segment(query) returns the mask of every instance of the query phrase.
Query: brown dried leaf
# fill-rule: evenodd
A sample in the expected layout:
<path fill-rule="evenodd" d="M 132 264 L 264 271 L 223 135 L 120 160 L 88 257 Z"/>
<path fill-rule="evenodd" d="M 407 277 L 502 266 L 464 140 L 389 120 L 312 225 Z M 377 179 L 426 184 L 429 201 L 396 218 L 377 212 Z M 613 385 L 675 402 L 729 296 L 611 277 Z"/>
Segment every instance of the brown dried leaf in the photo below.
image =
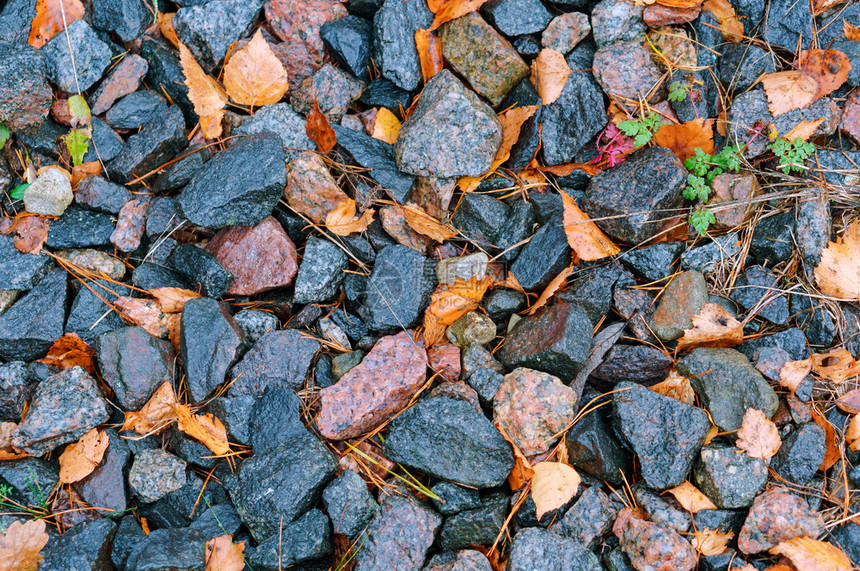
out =
<path fill-rule="evenodd" d="M 120 311 L 120 316 L 125 322 L 143 327 L 147 332 L 156 337 L 162 338 L 166 338 L 169 332 L 168 319 L 167 315 L 161 311 L 159 303 L 154 300 L 143 300 L 143 299 L 120 296 L 114 302 L 115 307 Z"/>
<path fill-rule="evenodd" d="M 805 108 L 817 99 L 819 87 L 817 82 L 809 76 L 798 70 L 781 71 L 762 76 L 761 82 L 767 95 L 770 110 L 775 117 L 792 110 Z"/>
<path fill-rule="evenodd" d="M 50 539 L 45 531 L 46 527 L 45 521 L 41 519 L 32 519 L 22 524 L 18 521 L 14 521 L 6 530 L 5 534 L 0 535 L 0 569 L 11 571 L 25 571 L 38 569 L 44 557 L 40 553 Z"/>
<path fill-rule="evenodd" d="M 852 418 L 846 431 L 845 438 L 846 442 L 849 446 L 850 450 L 855 451 L 860 451 L 860 414 L 855 414 Z"/>
<path fill-rule="evenodd" d="M 693 538 L 691 542 L 694 548 L 703 556 L 709 556 L 718 555 L 724 553 L 728 546 L 728 541 L 734 537 L 734 532 L 730 531 L 725 533 L 721 533 L 715 530 L 706 528 L 702 530 L 696 530 Z"/>
<path fill-rule="evenodd" d="M 424 338 L 426 347 L 431 347 L 443 337 L 446 328 L 468 312 L 476 309 L 492 280 L 488 275 L 480 280 L 474 277 L 467 281 L 457 277 L 454 284 L 440 284 L 431 296 L 431 303 L 425 311 L 424 328 Z"/>
<path fill-rule="evenodd" d="M 11 444 L 12 434 L 18 427 L 18 423 L 8 422 L 0 422 L 0 461 L 12 460 L 16 460 L 30 455 L 17 449 Z"/>
<path fill-rule="evenodd" d="M 165 313 L 181 313 L 187 300 L 196 299 L 202 297 L 199 293 L 186 289 L 174 287 L 162 287 L 146 291 L 158 301 L 161 311 Z"/>
<path fill-rule="evenodd" d="M 610 238 L 601 231 L 577 205 L 575 201 L 566 192 L 561 192 L 563 203 L 563 224 L 568 243 L 571 247 L 576 258 L 585 261 L 592 261 L 615 255 L 620 252 L 620 248 L 612 242 Z"/>
<path fill-rule="evenodd" d="M 223 108 L 228 100 L 227 93 L 215 79 L 205 73 L 186 46 L 179 44 L 180 61 L 185 79 L 185 84 L 188 89 L 188 97 L 194 107 L 195 112 L 200 119 L 201 129 L 205 137 L 210 139 L 219 137 L 222 133 L 221 118 L 224 114 Z"/>
<path fill-rule="evenodd" d="M 78 441 L 68 445 L 59 457 L 59 483 L 64 484 L 69 484 L 79 481 L 92 473 L 101 461 L 110 441 L 108 435 L 105 431 L 100 431 L 94 428 L 82 437 Z"/>
<path fill-rule="evenodd" d="M 743 418 L 741 426 L 737 433 L 736 446 L 746 452 L 749 457 L 766 460 L 774 456 L 781 446 L 781 440 L 775 424 L 760 410 L 748 408 Z"/>
<path fill-rule="evenodd" d="M 135 412 L 126 412 L 121 430 L 133 430 L 139 434 L 145 435 L 162 430 L 178 419 L 176 408 L 179 404 L 170 381 L 165 381 L 141 409 Z"/>
<path fill-rule="evenodd" d="M 234 101 L 242 105 L 247 105 L 252 108 L 279 102 L 289 88 L 289 84 L 286 70 L 263 37 L 260 29 L 246 46 L 234 53 L 224 68 L 224 82 L 227 92 Z"/>
<path fill-rule="evenodd" d="M 826 451 L 825 456 L 819 469 L 823 471 L 829 470 L 841 457 L 839 449 L 836 440 L 836 434 L 834 428 L 829 421 L 816 410 L 815 406 L 811 406 L 811 412 L 813 421 L 821 427 L 825 431 Z"/>
<path fill-rule="evenodd" d="M 786 362 L 780 370 L 780 376 L 779 385 L 789 389 L 791 396 L 793 397 L 798 387 L 812 370 L 812 358 L 802 360 Z"/>
<path fill-rule="evenodd" d="M 654 139 L 655 144 L 670 149 L 683 161 L 696 155 L 696 149 L 699 148 L 707 154 L 712 154 L 714 150 L 713 131 L 714 119 L 695 119 L 681 124 L 664 124 L 655 132 Z"/>
<path fill-rule="evenodd" d="M 17 250 L 24 253 L 35 254 L 40 253 L 45 242 L 48 236 L 49 228 L 49 221 L 38 216 L 27 216 L 25 217 L 17 218 L 14 227 L 14 237 L 13 242 Z"/>
<path fill-rule="evenodd" d="M 429 237 L 438 242 L 443 242 L 452 238 L 457 235 L 456 231 L 444 224 L 436 220 L 415 204 L 410 203 L 404 206 L 402 210 L 405 219 L 410 228 L 416 232 L 425 236 Z"/>
<path fill-rule="evenodd" d="M 169 41 L 172 45 L 178 49 L 180 48 L 181 43 L 175 31 L 173 24 L 173 19 L 176 14 L 175 12 L 171 13 L 158 12 L 157 19 L 157 23 L 162 36 Z"/>
<path fill-rule="evenodd" d="M 836 400 L 836 404 L 839 408 L 849 414 L 856 414 L 860 413 L 860 389 L 854 389 L 844 394 Z"/>
<path fill-rule="evenodd" d="M 85 370 L 92 376 L 95 372 L 94 359 L 95 351 L 77 334 L 72 332 L 64 334 L 53 343 L 46 356 L 38 361 L 39 362 L 60 367 L 64 370 L 75 366 L 79 366 Z"/>
<path fill-rule="evenodd" d="M 514 453 L 515 465 L 508 476 L 507 481 L 511 489 L 515 491 L 521 489 L 532 479 L 534 472 L 532 465 L 516 444 L 511 439 L 506 432 L 498 423 L 494 423 L 494 425 L 511 447 Z"/>
<path fill-rule="evenodd" d="M 431 31 L 436 29 L 442 24 L 446 22 L 457 18 L 476 10 L 489 0 L 428 0 L 427 4 L 429 8 L 436 16 L 429 30 Z"/>
<path fill-rule="evenodd" d="M 431 31 L 422 29 L 418 29 L 415 33 L 415 40 L 419 58 L 423 79 L 425 83 L 437 73 L 442 70 L 444 66 L 444 62 L 441 50 L 441 43 L 438 37 Z"/>
<path fill-rule="evenodd" d="M 594 176 L 602 172 L 601 168 L 593 164 L 567 163 L 567 164 L 537 167 L 540 172 L 550 173 L 559 176 L 566 176 L 577 170 L 581 170 L 590 176 Z"/>
<path fill-rule="evenodd" d="M 721 306 L 714 303 L 707 303 L 692 320 L 693 327 L 684 330 L 684 334 L 678 341 L 678 349 L 682 350 L 694 347 L 732 347 L 741 344 L 743 340 L 743 325 Z"/>
<path fill-rule="evenodd" d="M 843 19 L 843 27 L 844 33 L 847 39 L 851 41 L 860 41 L 860 29 L 859 29 Z"/>
<path fill-rule="evenodd" d="M 695 405 L 695 393 L 692 388 L 689 378 L 683 377 L 673 368 L 665 380 L 649 387 L 648 388 L 658 393 L 675 399 L 686 404 L 693 406 Z"/>
<path fill-rule="evenodd" d="M 538 109 L 537 105 L 522 107 L 515 107 L 497 115 L 502 125 L 502 142 L 491 165 L 490 172 L 494 171 L 508 159 L 512 148 L 519 138 L 522 126 L 526 120 L 533 116 Z"/>
<path fill-rule="evenodd" d="M 537 310 L 546 305 L 546 304 L 552 296 L 566 285 L 566 281 L 573 271 L 574 267 L 571 264 L 556 275 L 546 287 L 532 306 L 528 309 L 528 315 L 534 314 Z"/>
<path fill-rule="evenodd" d="M 784 138 L 792 142 L 798 139 L 805 141 L 814 134 L 815 131 L 825 119 L 824 118 L 811 121 L 802 121 L 783 136 Z"/>
<path fill-rule="evenodd" d="M 305 128 L 307 136 L 316 144 L 317 148 L 320 153 L 327 153 L 334 147 L 337 142 L 337 138 L 335 133 L 324 114 L 320 110 L 318 102 L 315 97 L 313 107 L 307 118 Z"/>
<path fill-rule="evenodd" d="M 81 0 L 36 0 L 36 14 L 31 23 L 28 43 L 37 49 L 42 47 L 57 33 L 64 30 L 65 26 L 83 17 L 85 9 Z"/>
<path fill-rule="evenodd" d="M 178 426 L 179 430 L 203 444 L 218 456 L 224 456 L 231 452 L 227 438 L 226 429 L 222 422 L 211 413 L 202 415 L 192 414 L 188 406 L 184 405 L 176 405 L 175 410 L 178 420 Z"/>
<path fill-rule="evenodd" d="M 684 509 L 694 514 L 702 510 L 717 509 L 716 505 L 703 493 L 688 481 L 684 481 L 681 485 L 666 491 L 674 496 Z"/>
<path fill-rule="evenodd" d="M 214 538 L 206 542 L 205 571 L 242 571 L 245 567 L 245 563 L 243 555 L 245 547 L 245 542 L 243 541 L 233 544 L 232 539 L 232 535 L 223 535 Z"/>
<path fill-rule="evenodd" d="M 838 383 L 840 383 L 849 377 L 860 374 L 860 365 L 846 349 L 839 349 L 824 353 L 814 353 L 811 357 L 813 365 L 813 371 L 819 376 L 825 379 Z"/>
<path fill-rule="evenodd" d="M 706 0 L 702 5 L 702 9 L 710 12 L 718 21 L 720 25 L 720 29 L 725 40 L 731 42 L 742 42 L 744 31 L 743 25 L 738 18 L 732 5 L 728 0 Z"/>
<path fill-rule="evenodd" d="M 368 130 L 370 135 L 374 138 L 385 142 L 389 144 L 393 145 L 399 134 L 401 123 L 393 113 L 386 108 L 382 107 L 377 110 L 372 125 Z"/>
<path fill-rule="evenodd" d="M 821 261 L 814 271 L 816 282 L 822 292 L 828 295 L 840 298 L 844 298 L 854 301 L 860 300 L 860 220 L 855 220 L 845 231 L 843 235 L 835 242 L 830 242 L 822 252 Z"/>
<path fill-rule="evenodd" d="M 571 70 L 564 57 L 559 51 L 544 47 L 532 64 L 533 82 L 543 105 L 549 105 L 558 99 L 565 86 Z"/>
<path fill-rule="evenodd" d="M 559 508 L 572 499 L 578 490 L 581 480 L 575 469 L 565 463 L 544 461 L 533 466 L 533 475 L 531 481 L 531 494 L 536 507 L 536 516 L 539 521 L 545 513 Z"/>
<path fill-rule="evenodd" d="M 828 542 L 819 541 L 809 537 L 798 537 L 782 542 L 768 551 L 774 555 L 782 555 L 789 559 L 797 571 L 850 571 L 852 567 L 850 560 L 839 548 Z"/>
<path fill-rule="evenodd" d="M 801 52 L 798 61 L 798 68 L 806 75 L 815 80 L 818 85 L 817 99 L 828 95 L 843 85 L 847 79 L 852 67 L 850 60 L 843 52 L 831 49 L 809 49 Z"/>
<path fill-rule="evenodd" d="M 326 215 L 325 222 L 325 227 L 335 234 L 341 236 L 346 236 L 354 232 L 361 232 L 365 230 L 373 220 L 374 209 L 369 209 L 365 210 L 360 218 L 356 216 L 356 202 L 352 199 L 347 199 L 338 204 L 338 206 Z"/>

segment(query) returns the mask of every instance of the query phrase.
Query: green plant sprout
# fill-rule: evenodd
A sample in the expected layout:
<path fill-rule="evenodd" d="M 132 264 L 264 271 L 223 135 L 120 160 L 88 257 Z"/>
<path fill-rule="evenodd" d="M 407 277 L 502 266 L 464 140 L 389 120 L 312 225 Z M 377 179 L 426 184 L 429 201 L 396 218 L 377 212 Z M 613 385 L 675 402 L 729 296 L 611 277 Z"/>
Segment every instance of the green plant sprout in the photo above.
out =
<path fill-rule="evenodd" d="M 687 81 L 674 81 L 669 86 L 669 93 L 667 99 L 673 102 L 679 102 L 684 100 L 689 92 L 692 90 L 692 83 Z"/>
<path fill-rule="evenodd" d="M 767 147 L 781 160 L 778 167 L 783 173 L 788 174 L 792 171 L 801 172 L 803 171 L 802 163 L 815 152 L 815 146 L 811 143 L 802 141 L 799 137 L 792 142 L 785 139 L 777 139 Z"/>
<path fill-rule="evenodd" d="M 651 141 L 655 132 L 664 124 L 657 113 L 652 113 L 640 119 L 629 119 L 618 124 L 618 128 L 626 135 L 634 138 L 634 144 L 636 148 L 640 147 Z"/>
<path fill-rule="evenodd" d="M 707 154 L 699 148 L 695 149 L 696 155 L 685 160 L 684 165 L 690 172 L 687 177 L 687 184 L 683 191 L 683 195 L 688 199 L 694 201 L 698 200 L 702 205 L 708 201 L 711 189 L 710 185 L 716 176 L 729 172 L 738 172 L 741 164 L 740 149 L 736 146 L 727 146 L 715 155 Z M 704 236 L 710 224 L 716 221 L 715 217 L 712 211 L 699 205 L 690 215 L 689 222 L 700 235 Z"/>

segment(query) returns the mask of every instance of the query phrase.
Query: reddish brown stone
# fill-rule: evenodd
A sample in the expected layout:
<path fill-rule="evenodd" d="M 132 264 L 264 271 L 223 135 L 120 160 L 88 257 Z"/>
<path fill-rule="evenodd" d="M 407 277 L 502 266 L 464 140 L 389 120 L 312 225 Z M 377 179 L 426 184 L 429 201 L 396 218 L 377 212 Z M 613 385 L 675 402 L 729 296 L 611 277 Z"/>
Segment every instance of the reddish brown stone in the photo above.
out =
<path fill-rule="evenodd" d="M 307 151 L 302 153 L 287 166 L 287 182 L 284 192 L 284 196 L 290 207 L 309 218 L 316 223 L 324 222 L 326 215 L 330 212 L 340 203 L 349 197 L 338 187 L 321 157 L 313 152 Z"/>
<path fill-rule="evenodd" d="M 689 571 L 695 568 L 697 563 L 696 553 L 691 544 L 670 527 L 638 519 L 630 507 L 625 507 L 620 512 L 613 527 L 614 534 L 618 537 L 622 551 L 627 554 L 634 568 L 655 571 Z"/>
<path fill-rule="evenodd" d="M 653 4 L 648 6 L 644 9 L 643 18 L 644 22 L 650 27 L 655 29 L 660 27 L 686 23 L 693 21 L 698 17 L 701 11 L 701 6 L 694 8 L 677 8 L 665 6 L 658 4 Z"/>
<path fill-rule="evenodd" d="M 341 19 L 347 16 L 347 10 L 339 0 L 271 0 L 265 4 L 264 10 L 266 18 L 275 34 L 283 41 L 289 43 L 300 43 L 305 46 L 316 62 L 321 63 L 324 52 L 324 47 L 320 34 L 320 27 L 327 22 Z"/>
<path fill-rule="evenodd" d="M 321 68 L 322 64 L 316 61 L 313 56 L 304 43 L 298 42 L 284 42 L 271 47 L 273 51 L 287 72 L 290 86 L 290 92 L 293 93 L 299 88 L 304 80 L 312 76 Z"/>
<path fill-rule="evenodd" d="M 68 108 L 68 99 L 55 99 L 51 105 L 50 114 L 52 119 L 59 124 L 66 126 L 71 126 L 71 114 Z"/>
<path fill-rule="evenodd" d="M 396 206 L 390 205 L 380 209 L 380 217 L 384 230 L 400 244 L 418 251 L 424 253 L 433 242 L 430 238 L 422 235 L 414 231 L 408 224 L 400 208 Z"/>
<path fill-rule="evenodd" d="M 738 537 L 738 549 L 747 554 L 758 553 L 769 549 L 784 541 L 803 536 L 816 538 L 825 531 L 824 524 L 820 514 L 810 509 L 806 501 L 801 497 L 791 493 L 785 488 L 774 488 L 756 497 Z"/>
<path fill-rule="evenodd" d="M 650 52 L 639 39 L 622 42 L 618 42 L 601 47 L 595 54 L 593 62 L 593 69 L 595 77 L 605 93 L 611 96 L 636 99 L 640 97 L 647 97 L 652 88 L 660 83 L 661 74 L 651 57 Z M 661 86 L 654 90 L 652 100 L 657 101 L 665 99 L 665 88 Z"/>
<path fill-rule="evenodd" d="M 556 439 L 554 435 L 563 431 L 575 417 L 577 397 L 573 389 L 563 384 L 558 378 L 546 373 L 525 368 L 517 368 L 507 376 L 493 399 L 494 420 L 520 449 L 527 456 L 547 452 Z"/>
<path fill-rule="evenodd" d="M 711 184 L 713 194 L 707 205 L 713 209 L 717 226 L 723 228 L 733 228 L 741 225 L 750 214 L 754 205 L 748 200 L 760 193 L 761 189 L 754 175 L 747 173 L 737 174 L 725 173 L 715 177 Z M 739 201 L 736 206 L 728 208 L 713 208 L 721 203 L 730 201 Z"/>
<path fill-rule="evenodd" d="M 841 122 L 839 127 L 842 131 L 856 141 L 860 143 L 860 97 L 855 94 L 850 97 L 846 102 L 843 109 Z"/>
<path fill-rule="evenodd" d="M 218 232 L 206 246 L 205 250 L 214 255 L 222 265 L 234 276 L 234 280 L 227 293 L 237 295 L 253 295 L 269 289 L 289 285 L 296 274 L 298 265 L 297 254 L 294 244 L 275 218 L 270 216 L 254 227 L 234 226 L 225 228 Z"/>
<path fill-rule="evenodd" d="M 411 331 L 404 331 L 398 334 L 381 338 L 362 362 L 347 373 L 336 384 L 320 390 L 321 409 L 317 419 L 318 428 L 324 437 L 339 440 L 358 436 L 379 426 L 405 407 L 415 392 L 426 381 L 427 355 L 422 342 L 413 340 Z"/>
<path fill-rule="evenodd" d="M 146 211 L 149 205 L 147 201 L 131 200 L 122 207 L 119 213 L 116 226 L 110 238 L 111 243 L 113 244 L 120 250 L 127 253 L 137 249 L 140 245 L 143 234 L 145 230 L 146 218 Z"/>
<path fill-rule="evenodd" d="M 67 529 L 80 523 L 97 520 L 102 518 L 105 510 L 91 509 L 76 490 L 70 486 L 59 486 L 50 507 L 58 524 Z"/>
<path fill-rule="evenodd" d="M 148 65 L 145 59 L 135 54 L 130 54 L 125 57 L 114 69 L 108 77 L 91 97 L 91 110 L 94 115 L 100 115 L 106 111 L 120 98 L 137 90 L 148 70 Z"/>
<path fill-rule="evenodd" d="M 429 365 L 430 369 L 434 372 L 438 373 L 441 380 L 449 381 L 453 382 L 460 378 L 461 369 L 460 348 L 450 343 L 438 343 L 427 350 Z"/>

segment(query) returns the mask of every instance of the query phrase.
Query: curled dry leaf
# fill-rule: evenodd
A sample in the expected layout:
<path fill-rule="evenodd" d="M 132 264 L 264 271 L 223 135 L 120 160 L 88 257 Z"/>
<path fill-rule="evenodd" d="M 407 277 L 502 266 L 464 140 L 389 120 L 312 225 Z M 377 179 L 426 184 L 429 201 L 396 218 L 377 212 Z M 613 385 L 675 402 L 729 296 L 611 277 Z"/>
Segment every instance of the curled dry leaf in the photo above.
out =
<path fill-rule="evenodd" d="M 431 296 L 431 303 L 425 311 L 424 328 L 424 338 L 426 347 L 431 347 L 443 337 L 446 328 L 468 312 L 477 308 L 492 280 L 488 275 L 480 280 L 474 277 L 466 281 L 458 277 L 453 284 L 440 284 Z"/>
<path fill-rule="evenodd" d="M 91 375 L 95 374 L 94 357 L 95 351 L 77 333 L 66 333 L 55 341 L 44 358 L 39 360 L 39 362 L 60 367 L 64 370 L 75 366 L 79 366 L 85 370 Z"/>
<path fill-rule="evenodd" d="M 689 378 L 682 376 L 673 368 L 665 380 L 649 387 L 648 388 L 654 391 L 677 400 L 686 404 L 693 406 L 695 405 L 695 393 L 692 388 Z"/>
<path fill-rule="evenodd" d="M 846 39 L 853 41 L 860 41 L 860 29 L 843 19 L 843 28 Z"/>
<path fill-rule="evenodd" d="M 815 130 L 826 120 L 823 118 L 812 121 L 802 121 L 784 135 L 784 138 L 792 142 L 798 140 L 805 141 L 814 134 Z"/>
<path fill-rule="evenodd" d="M 721 533 L 716 530 L 706 528 L 702 530 L 696 530 L 691 541 L 693 548 L 703 556 L 712 556 L 721 554 L 725 552 L 728 546 L 728 541 L 734 537 L 734 532 L 730 531 L 725 533 Z"/>
<path fill-rule="evenodd" d="M 422 209 L 416 205 L 411 203 L 404 206 L 402 210 L 405 219 L 410 228 L 418 233 L 429 237 L 438 242 L 443 242 L 452 238 L 457 235 L 455 230 L 433 218 Z"/>
<path fill-rule="evenodd" d="M 493 423 L 496 428 L 511 447 L 514 453 L 515 464 L 507 479 L 511 489 L 515 491 L 520 489 L 528 483 L 532 479 L 534 472 L 532 465 L 516 444 L 511 439 L 505 430 L 497 423 Z"/>
<path fill-rule="evenodd" d="M 539 309 L 546 305 L 546 304 L 553 295 L 565 287 L 568 277 L 572 274 L 574 267 L 570 265 L 557 274 L 546 287 L 532 306 L 528 310 L 528 315 L 532 315 Z"/>
<path fill-rule="evenodd" d="M 243 555 L 245 547 L 245 542 L 243 541 L 233 544 L 232 539 L 232 535 L 224 535 L 214 538 L 206 542 L 206 551 L 205 560 L 206 564 L 205 571 L 242 571 L 245 567 L 245 563 Z"/>
<path fill-rule="evenodd" d="M 761 81 L 767 96 L 770 110 L 775 117 L 792 110 L 805 108 L 816 100 L 819 88 L 818 83 L 811 77 L 798 70 L 790 70 L 768 74 L 762 77 Z"/>
<path fill-rule="evenodd" d="M 36 14 L 32 20 L 28 42 L 32 46 L 38 49 L 42 47 L 57 33 L 64 30 L 65 26 L 83 17 L 85 12 L 85 8 L 81 0 L 36 0 Z"/>
<path fill-rule="evenodd" d="M 681 485 L 667 490 L 681 505 L 684 509 L 694 514 L 702 510 L 713 509 L 717 509 L 716 505 L 703 493 L 688 481 L 684 481 Z"/>
<path fill-rule="evenodd" d="M 850 60 L 843 52 L 832 49 L 811 49 L 800 52 L 797 67 L 806 75 L 813 78 L 818 85 L 817 99 L 828 95 L 843 85 L 847 79 L 852 67 Z"/>
<path fill-rule="evenodd" d="M 16 218 L 14 225 L 14 234 L 13 243 L 17 250 L 24 253 L 35 254 L 39 254 L 48 236 L 49 228 L 49 221 L 39 216 L 24 216 L 26 217 Z"/>
<path fill-rule="evenodd" d="M 850 421 L 845 434 L 845 438 L 846 442 L 849 446 L 850 450 L 855 451 L 860 451 L 860 414 L 855 414 Z"/>
<path fill-rule="evenodd" d="M 76 190 L 79 183 L 87 177 L 100 174 L 102 169 L 102 164 L 98 161 L 92 161 L 73 166 L 71 173 L 71 181 L 73 190 Z"/>
<path fill-rule="evenodd" d="M 533 82 L 543 105 L 549 105 L 558 99 L 565 86 L 571 70 L 564 57 L 560 52 L 549 48 L 544 48 L 539 54 L 532 64 Z"/>
<path fill-rule="evenodd" d="M 560 508 L 573 498 L 578 490 L 581 480 L 575 469 L 566 464 L 558 462 L 548 462 L 544 461 L 533 466 L 534 473 L 531 480 L 532 489 L 531 494 L 536 507 L 536 516 L 538 520 L 547 512 Z"/>
<path fill-rule="evenodd" d="M 780 386 L 788 388 L 792 397 L 799 386 L 812 370 L 812 358 L 802 360 L 786 362 L 781 369 L 779 382 Z"/>
<path fill-rule="evenodd" d="M 225 426 L 212 413 L 200 415 L 193 414 L 187 405 L 176 405 L 175 412 L 177 417 L 179 430 L 203 444 L 216 455 L 221 456 L 231 453 Z"/>
<path fill-rule="evenodd" d="M 121 430 L 133 430 L 139 434 L 144 435 L 161 431 L 178 419 L 176 408 L 179 404 L 170 381 L 165 381 L 141 409 L 135 412 L 126 412 Z"/>
<path fill-rule="evenodd" d="M 444 23 L 462 16 L 478 9 L 489 0 L 428 0 L 427 4 L 430 10 L 435 14 L 435 18 L 429 30 L 434 30 Z"/>
<path fill-rule="evenodd" d="M 356 202 L 352 199 L 348 199 L 339 203 L 337 207 L 327 214 L 325 221 L 325 227 L 335 234 L 341 236 L 346 236 L 354 232 L 360 232 L 365 230 L 373 220 L 374 209 L 369 209 L 365 210 L 360 218 L 356 216 Z"/>
<path fill-rule="evenodd" d="M 781 440 L 776 425 L 760 410 L 748 408 L 743 418 L 741 426 L 737 433 L 737 439 L 736 446 L 747 453 L 749 457 L 766 460 L 774 456 L 781 446 Z"/>
<path fill-rule="evenodd" d="M 790 560 L 796 571 L 850 571 L 852 567 L 850 560 L 839 548 L 828 542 L 819 541 L 809 537 L 804 536 L 785 541 L 770 549 L 769 552 L 774 555 L 782 555 Z"/>
<path fill-rule="evenodd" d="M 188 96 L 194 107 L 195 112 L 200 119 L 201 129 L 205 137 L 210 139 L 219 137 L 222 132 L 221 119 L 225 113 L 223 109 L 228 100 L 227 93 L 215 79 L 205 73 L 186 46 L 179 44 L 180 61 L 188 90 Z"/>
<path fill-rule="evenodd" d="M 422 76 L 425 83 L 437 73 L 443 69 L 444 63 L 441 48 L 441 43 L 438 37 L 431 31 L 422 29 L 418 29 L 415 33 L 415 41 L 422 73 Z"/>
<path fill-rule="evenodd" d="M 199 293 L 186 289 L 174 287 L 162 287 L 148 290 L 149 294 L 156 298 L 159 304 L 161 311 L 165 313 L 181 313 L 186 302 L 191 299 L 197 299 L 201 297 Z"/>
<path fill-rule="evenodd" d="M 563 204 L 563 222 L 565 234 L 576 258 L 585 261 L 592 261 L 615 255 L 620 252 L 620 248 L 611 241 L 597 226 L 577 205 L 573 198 L 565 192 L 561 192 Z"/>
<path fill-rule="evenodd" d="M 157 22 L 159 30 L 164 38 L 168 40 L 172 45 L 178 49 L 180 48 L 181 43 L 175 31 L 173 24 L 173 19 L 177 13 L 164 13 L 159 11 L 157 17 Z"/>
<path fill-rule="evenodd" d="M 816 353 L 811 356 L 812 362 L 812 368 L 815 373 L 821 377 L 834 382 L 840 383 L 849 377 L 860 374 L 860 364 L 854 358 L 850 352 L 845 349 L 838 349 L 825 353 Z"/>
<path fill-rule="evenodd" d="M 374 138 L 393 145 L 398 137 L 401 124 L 397 118 L 392 112 L 385 108 L 381 107 L 375 111 L 371 120 L 364 124 L 369 135 Z"/>
<path fill-rule="evenodd" d="M 537 105 L 521 107 L 514 107 L 497 115 L 502 125 L 502 142 L 491 165 L 490 172 L 494 171 L 508 159 L 512 148 L 519 138 L 522 126 L 526 120 L 533 116 L 538 109 Z"/>
<path fill-rule="evenodd" d="M 167 338 L 170 330 L 170 318 L 162 311 L 158 302 L 154 300 L 149 300 L 120 296 L 114 302 L 115 307 L 120 311 L 120 316 L 125 322 L 142 327 L 154 337 Z"/>
<path fill-rule="evenodd" d="M 64 484 L 70 484 L 81 480 L 90 474 L 100 463 L 109 444 L 109 438 L 107 432 L 92 429 L 77 441 L 67 446 L 63 453 L 59 457 L 59 483 Z"/>
<path fill-rule="evenodd" d="M 841 457 L 840 452 L 836 440 L 836 436 L 835 429 L 829 421 L 817 411 L 815 405 L 812 405 L 811 412 L 813 421 L 823 429 L 825 433 L 826 450 L 824 458 L 818 469 L 827 472 Z"/>
<path fill-rule="evenodd" d="M 683 161 L 696 155 L 696 148 L 700 149 L 707 154 L 713 154 L 714 149 L 713 132 L 714 119 L 694 119 L 680 124 L 664 124 L 655 132 L 654 139 L 655 144 L 670 149 Z"/>
<path fill-rule="evenodd" d="M 305 128 L 307 136 L 316 144 L 317 148 L 320 153 L 327 153 L 334 147 L 337 142 L 337 138 L 335 133 L 324 114 L 320 110 L 318 102 L 315 97 L 313 107 L 307 118 Z"/>
<path fill-rule="evenodd" d="M 735 347 L 743 342 L 743 325 L 721 306 L 714 303 L 707 303 L 692 319 L 693 328 L 685 329 L 683 335 L 678 341 L 678 349 L 682 350 L 695 347 Z"/>
<path fill-rule="evenodd" d="M 848 299 L 854 301 L 860 300 L 860 220 L 855 220 L 836 242 L 830 242 L 822 252 L 821 261 L 814 271 L 815 279 L 822 292 L 831 296 Z"/>
<path fill-rule="evenodd" d="M 289 88 L 288 76 L 284 67 L 262 35 L 262 31 L 258 30 L 248 44 L 234 53 L 224 67 L 224 84 L 229 95 L 235 102 L 252 108 L 279 102 Z"/>
<path fill-rule="evenodd" d="M 849 414 L 856 414 L 860 413 L 860 389 L 854 389 L 844 394 L 836 400 L 836 404 L 839 408 Z"/>
<path fill-rule="evenodd" d="M 0 534 L 0 569 L 12 571 L 25 571 L 38 569 L 44 557 L 40 553 L 50 539 L 45 530 L 46 526 L 45 521 L 41 519 L 33 519 L 25 522 L 15 521 L 9 525 L 4 534 Z"/>
<path fill-rule="evenodd" d="M 744 31 L 743 25 L 738 18 L 732 5 L 728 0 L 706 0 L 702 5 L 702 9 L 708 11 L 718 20 L 722 34 L 725 40 L 732 42 L 742 42 Z"/>

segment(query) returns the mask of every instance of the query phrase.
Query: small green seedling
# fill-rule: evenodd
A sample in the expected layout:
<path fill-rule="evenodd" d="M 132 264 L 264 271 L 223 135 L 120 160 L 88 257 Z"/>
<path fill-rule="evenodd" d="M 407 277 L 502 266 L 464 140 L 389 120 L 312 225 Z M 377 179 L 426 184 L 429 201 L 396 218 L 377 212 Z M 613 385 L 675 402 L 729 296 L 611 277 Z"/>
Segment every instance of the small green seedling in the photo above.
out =
<path fill-rule="evenodd" d="M 729 172 L 738 172 L 741 164 L 740 150 L 737 146 L 725 147 L 716 155 L 710 155 L 703 152 L 700 148 L 696 148 L 696 155 L 685 160 L 684 166 L 690 171 L 687 178 L 687 186 L 683 189 L 683 194 L 688 200 L 698 201 L 702 204 L 706 203 L 710 194 L 710 185 L 716 176 Z M 699 205 L 691 214 L 689 218 L 690 223 L 700 235 L 704 236 L 710 224 L 716 221 L 715 217 L 712 211 Z"/>
<path fill-rule="evenodd" d="M 668 100 L 674 102 L 679 102 L 684 100 L 692 89 L 692 85 L 690 82 L 682 81 L 674 81 L 669 86 Z"/>
<path fill-rule="evenodd" d="M 815 150 L 815 146 L 811 143 L 803 141 L 797 137 L 793 142 L 785 139 L 778 139 L 768 146 L 780 160 L 778 168 L 784 172 L 782 173 L 788 174 L 792 171 L 800 172 L 804 171 L 802 165 L 807 158 L 812 155 Z"/>
<path fill-rule="evenodd" d="M 637 120 L 635 119 L 629 119 L 618 124 L 618 128 L 626 135 L 634 138 L 634 144 L 636 148 L 640 147 L 651 141 L 655 132 L 664 124 L 657 113 L 650 113 L 649 115 Z"/>

